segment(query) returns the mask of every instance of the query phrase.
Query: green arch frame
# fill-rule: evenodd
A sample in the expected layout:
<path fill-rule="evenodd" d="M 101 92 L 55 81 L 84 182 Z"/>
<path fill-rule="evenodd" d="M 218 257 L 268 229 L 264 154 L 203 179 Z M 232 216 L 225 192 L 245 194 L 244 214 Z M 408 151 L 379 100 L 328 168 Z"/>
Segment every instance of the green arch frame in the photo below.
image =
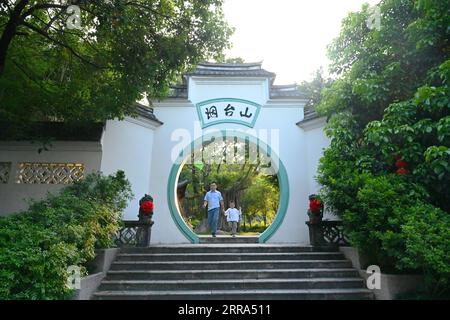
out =
<path fill-rule="evenodd" d="M 235 130 L 224 130 L 220 133 L 222 137 L 236 137 L 242 140 L 248 140 L 264 148 L 271 159 L 276 161 L 278 171 L 277 174 L 279 183 L 280 193 L 280 203 L 274 220 L 270 226 L 259 236 L 258 243 L 264 243 L 270 239 L 281 225 L 283 221 L 287 211 L 289 200 L 289 183 L 286 170 L 282 162 L 279 158 L 266 143 L 255 137 L 247 133 Z M 187 155 L 204 141 L 210 140 L 213 137 L 219 137 L 218 132 L 205 135 L 195 140 L 182 151 L 178 156 L 170 171 L 167 188 L 167 194 L 169 210 L 173 220 L 180 231 L 191 243 L 199 243 L 199 237 L 187 225 L 181 215 L 177 205 L 176 196 L 176 183 Z"/>

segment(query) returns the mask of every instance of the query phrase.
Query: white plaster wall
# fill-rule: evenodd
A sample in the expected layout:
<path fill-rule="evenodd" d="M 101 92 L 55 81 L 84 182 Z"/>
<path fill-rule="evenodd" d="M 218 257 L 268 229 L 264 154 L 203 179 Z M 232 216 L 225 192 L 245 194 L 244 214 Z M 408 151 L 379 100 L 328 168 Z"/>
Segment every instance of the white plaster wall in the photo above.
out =
<path fill-rule="evenodd" d="M 212 131 L 228 129 L 241 131 L 255 136 L 270 145 L 274 152 L 279 156 L 285 167 L 288 174 L 290 197 L 284 221 L 273 236 L 269 239 L 268 243 L 290 243 L 309 244 L 308 228 L 304 223 L 307 219 L 308 195 L 318 191 L 318 186 L 315 180 L 318 162 L 323 150 L 329 143 L 323 132 L 323 124 L 307 128 L 299 128 L 295 123 L 303 118 L 303 101 L 268 100 L 268 83 L 266 79 L 213 79 L 209 82 L 203 78 L 195 79 L 190 78 L 189 93 L 191 101 L 168 100 L 155 104 L 155 116 L 165 124 L 157 127 L 153 122 L 144 118 L 107 121 L 101 143 L 72 145 L 72 149 L 66 150 L 60 148 L 40 155 L 28 148 L 23 150 L 16 149 L 0 148 L 0 161 L 12 161 L 14 168 L 17 161 L 84 162 L 87 172 L 100 170 L 105 174 L 111 174 L 122 169 L 130 181 L 135 198 L 130 202 L 124 213 L 124 220 L 137 220 L 139 198 L 148 192 L 155 198 L 154 226 L 152 230 L 152 243 L 185 243 L 189 242 L 178 229 L 171 216 L 167 196 L 167 185 L 171 169 L 179 152 L 193 141 Z M 262 107 L 254 128 L 250 128 L 237 124 L 218 124 L 202 130 L 194 103 L 215 98 L 237 98 L 258 102 Z M 24 207 L 24 202 L 15 201 L 19 198 L 44 196 L 46 192 L 59 189 L 62 185 L 15 185 L 11 177 L 9 185 L 0 185 L 0 213 L 18 210 Z"/>
<path fill-rule="evenodd" d="M 289 190 L 290 194 L 288 208 L 283 222 L 276 232 L 268 241 L 270 243 L 297 243 L 308 244 L 309 235 L 305 223 L 305 216 L 304 209 L 307 204 L 307 195 L 308 191 L 307 182 L 307 166 L 305 165 L 306 151 L 306 146 L 303 132 L 296 125 L 296 120 L 302 117 L 303 108 L 273 107 L 271 108 L 263 108 L 261 115 L 261 122 L 257 127 L 270 126 L 274 129 L 280 129 L 278 156 L 286 168 L 289 181 Z"/>
<path fill-rule="evenodd" d="M 85 174 L 98 171 L 100 169 L 101 153 L 101 146 L 99 142 L 70 142 L 58 141 L 53 143 L 49 151 L 38 152 L 39 145 L 28 142 L 0 142 L 0 162 L 11 162 L 11 170 L 8 182 L 7 184 L 0 184 L 0 217 L 11 213 L 20 211 L 28 208 L 27 199 L 33 198 L 38 199 L 42 198 L 49 192 L 55 192 L 66 185 L 62 184 L 20 184 L 16 183 L 16 173 L 19 162 L 44 162 L 67 163 L 83 163 L 85 167 Z"/>
<path fill-rule="evenodd" d="M 323 151 L 329 146 L 330 142 L 324 131 L 325 119 L 311 128 L 307 128 L 303 130 L 305 134 L 307 147 L 306 156 L 307 154 L 306 160 L 308 171 L 307 170 L 308 180 L 308 194 L 316 194 L 320 191 L 320 186 L 316 179 L 317 171 L 320 159 L 323 155 Z M 336 217 L 326 212 L 324 213 L 324 219 L 336 220 Z"/>
<path fill-rule="evenodd" d="M 306 131 L 307 151 L 307 157 L 309 181 L 309 193 L 317 193 L 320 188 L 320 186 L 316 180 L 317 171 L 320 159 L 323 155 L 323 150 L 329 146 L 329 140 L 326 136 L 324 132 L 322 127 Z"/>
<path fill-rule="evenodd" d="M 308 218 L 306 212 L 308 205 L 308 196 L 314 189 L 313 178 L 320 153 L 316 147 L 327 144 L 319 132 L 307 133 L 295 124 L 303 117 L 303 102 L 267 101 L 265 90 L 267 90 L 267 80 L 261 80 L 259 83 L 252 78 L 248 87 L 245 82 L 234 79 L 222 79 L 218 81 L 213 81 L 210 87 L 202 78 L 199 85 L 191 78 L 189 83 L 191 102 L 171 100 L 155 103 L 155 115 L 165 124 L 155 130 L 153 159 L 152 164 L 150 186 L 150 193 L 155 197 L 155 224 L 152 230 L 152 243 L 189 243 L 178 229 L 171 216 L 167 196 L 167 184 L 174 159 L 181 149 L 208 132 L 227 129 L 251 132 L 263 141 L 267 142 L 279 156 L 288 172 L 290 195 L 286 216 L 282 224 L 276 232 L 268 242 L 273 243 L 294 243 L 309 244 L 309 234 L 305 222 Z M 263 105 L 255 125 L 253 129 L 237 124 L 217 124 L 202 131 L 194 103 L 215 98 L 239 98 L 257 102 Z M 270 135 L 275 132 L 279 134 L 278 146 L 274 145 Z M 308 138 L 315 140 L 312 144 L 308 144 Z M 312 158 L 308 160 L 310 154 Z"/>
<path fill-rule="evenodd" d="M 155 208 L 153 218 L 155 222 L 152 228 L 151 243 L 190 243 L 178 229 L 170 214 L 169 206 L 169 202 L 167 198 L 167 185 L 171 168 L 173 164 L 171 156 L 173 147 L 178 144 L 178 141 L 171 141 L 173 132 L 188 135 L 191 131 L 191 127 L 194 121 L 198 121 L 197 113 L 193 105 L 181 107 L 155 107 L 154 111 L 155 116 L 165 124 L 156 129 L 154 135 L 154 150 L 151 171 L 152 173 L 150 181 L 150 193 L 154 198 L 154 202 Z M 186 138 L 183 145 L 190 144 L 190 139 Z"/>
<path fill-rule="evenodd" d="M 153 217 L 155 224 L 152 229 L 152 243 L 190 243 L 179 230 L 171 216 L 167 196 L 167 185 L 171 169 L 177 156 L 182 149 L 201 136 L 213 130 L 228 128 L 233 129 L 249 129 L 236 124 L 223 124 L 202 130 L 200 124 L 195 106 L 196 102 L 217 98 L 238 98 L 253 101 L 261 104 L 265 102 L 268 90 L 268 83 L 266 79 L 250 79 L 224 78 L 217 79 L 211 78 L 189 78 L 189 102 L 180 102 L 167 100 L 162 103 L 155 103 L 154 113 L 156 117 L 165 124 L 155 130 L 153 159 L 152 163 L 150 185 L 150 194 L 154 196 L 155 212 Z"/>
<path fill-rule="evenodd" d="M 248 78 L 243 79 L 239 78 L 230 78 L 220 77 L 216 78 L 208 77 L 190 77 L 189 82 L 188 93 L 189 99 L 193 104 L 210 99 L 221 98 L 237 98 L 249 100 L 261 104 L 265 103 L 268 99 L 269 86 L 268 79 Z"/>
<path fill-rule="evenodd" d="M 108 120 L 105 129 L 102 139 L 102 148 L 101 171 L 105 174 L 112 174 L 119 170 L 123 170 L 127 178 L 131 183 L 134 197 L 129 203 L 127 208 L 125 209 L 123 219 L 126 220 L 137 220 L 139 206 L 138 201 L 145 193 L 149 193 L 150 172 L 152 161 L 154 126 L 147 120 L 140 118 L 137 119 L 127 118 L 124 120 Z"/>

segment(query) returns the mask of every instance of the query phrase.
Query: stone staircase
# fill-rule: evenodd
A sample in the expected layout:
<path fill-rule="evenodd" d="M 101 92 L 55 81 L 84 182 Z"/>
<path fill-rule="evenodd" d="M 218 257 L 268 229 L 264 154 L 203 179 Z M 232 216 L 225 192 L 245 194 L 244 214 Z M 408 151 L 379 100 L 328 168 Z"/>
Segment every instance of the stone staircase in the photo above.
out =
<path fill-rule="evenodd" d="M 262 299 L 266 300 L 281 299 L 372 299 L 372 293 L 365 286 L 356 269 L 352 268 L 351 263 L 337 249 L 304 247 L 297 246 L 248 243 L 249 240 L 229 240 L 230 243 L 207 243 L 192 245 L 154 245 L 148 248 L 122 248 L 93 298 L 94 299 L 136 299 L 165 300 L 174 299 L 189 300 Z"/>

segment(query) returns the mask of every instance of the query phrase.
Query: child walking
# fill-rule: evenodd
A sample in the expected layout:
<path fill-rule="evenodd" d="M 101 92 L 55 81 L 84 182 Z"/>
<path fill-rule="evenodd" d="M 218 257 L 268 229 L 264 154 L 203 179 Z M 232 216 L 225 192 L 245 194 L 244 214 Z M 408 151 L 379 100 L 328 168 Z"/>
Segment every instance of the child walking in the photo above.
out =
<path fill-rule="evenodd" d="M 239 223 L 240 219 L 241 211 L 235 208 L 235 204 L 233 200 L 229 201 L 229 207 L 225 212 L 226 218 L 227 216 L 227 221 L 230 225 L 232 230 L 232 237 L 235 237 L 238 223 Z"/>

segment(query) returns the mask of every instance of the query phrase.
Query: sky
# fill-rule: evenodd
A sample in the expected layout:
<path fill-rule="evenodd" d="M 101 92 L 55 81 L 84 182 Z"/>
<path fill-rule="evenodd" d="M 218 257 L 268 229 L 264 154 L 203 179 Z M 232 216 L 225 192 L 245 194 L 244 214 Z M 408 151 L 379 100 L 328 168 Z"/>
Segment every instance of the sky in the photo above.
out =
<path fill-rule="evenodd" d="M 256 62 L 263 61 L 263 68 L 277 74 L 275 84 L 299 83 L 305 80 L 311 80 L 313 72 L 323 65 L 326 72 L 329 61 L 326 55 L 326 47 L 339 33 L 342 19 L 346 17 L 349 12 L 358 11 L 365 2 L 375 6 L 380 0 L 225 0 L 224 5 L 225 18 L 231 26 L 235 27 L 235 32 L 231 39 L 233 47 L 225 53 L 227 57 L 241 57 L 246 62 Z"/>

